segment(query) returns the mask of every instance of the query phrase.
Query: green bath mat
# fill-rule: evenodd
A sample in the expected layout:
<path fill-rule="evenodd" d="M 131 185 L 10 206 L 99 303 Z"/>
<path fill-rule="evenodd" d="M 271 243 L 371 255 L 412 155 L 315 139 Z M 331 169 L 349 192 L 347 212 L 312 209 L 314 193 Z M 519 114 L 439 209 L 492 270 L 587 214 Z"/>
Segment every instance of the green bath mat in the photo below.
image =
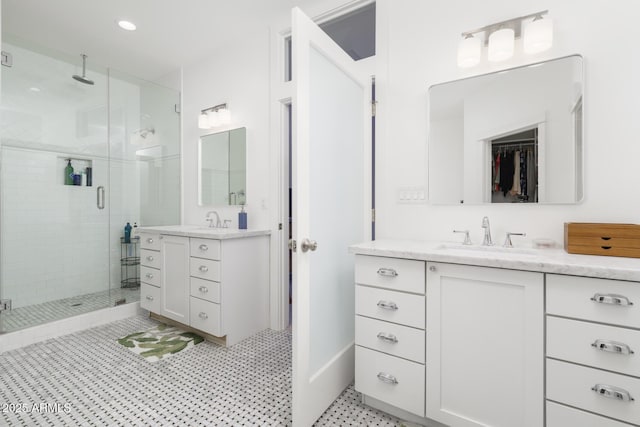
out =
<path fill-rule="evenodd" d="M 167 358 L 179 352 L 184 351 L 203 341 L 204 338 L 194 333 L 185 331 L 176 327 L 160 324 L 148 330 L 131 334 L 117 340 L 122 345 L 126 347 L 133 352 L 142 356 L 148 361 L 153 362 Z"/>

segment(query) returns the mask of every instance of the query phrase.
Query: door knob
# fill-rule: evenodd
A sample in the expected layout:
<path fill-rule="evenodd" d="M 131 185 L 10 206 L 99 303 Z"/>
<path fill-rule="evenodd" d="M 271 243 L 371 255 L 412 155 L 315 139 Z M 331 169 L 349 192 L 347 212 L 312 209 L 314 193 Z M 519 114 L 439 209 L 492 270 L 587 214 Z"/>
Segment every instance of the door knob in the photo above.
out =
<path fill-rule="evenodd" d="M 301 248 L 302 252 L 306 252 L 310 250 L 315 251 L 316 250 L 318 245 L 316 241 L 306 238 L 302 240 L 301 244 Z"/>

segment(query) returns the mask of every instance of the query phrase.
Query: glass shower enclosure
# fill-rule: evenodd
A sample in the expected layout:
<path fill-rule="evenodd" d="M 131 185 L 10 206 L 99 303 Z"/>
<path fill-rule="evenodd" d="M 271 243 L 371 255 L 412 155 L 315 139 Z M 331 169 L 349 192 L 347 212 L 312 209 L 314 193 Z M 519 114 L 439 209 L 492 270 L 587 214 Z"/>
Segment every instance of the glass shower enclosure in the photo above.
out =
<path fill-rule="evenodd" d="M 0 312 L 0 334 L 112 306 L 139 300 L 139 282 L 136 278 L 136 244 L 124 244 L 124 226 L 180 224 L 180 136 L 179 91 L 138 79 L 105 67 L 95 66 L 89 56 L 84 81 L 71 76 L 83 75 L 82 58 L 49 51 L 3 35 L 2 52 L 10 54 L 12 65 L 1 67 L 0 122 L 0 298 L 9 309 Z"/>

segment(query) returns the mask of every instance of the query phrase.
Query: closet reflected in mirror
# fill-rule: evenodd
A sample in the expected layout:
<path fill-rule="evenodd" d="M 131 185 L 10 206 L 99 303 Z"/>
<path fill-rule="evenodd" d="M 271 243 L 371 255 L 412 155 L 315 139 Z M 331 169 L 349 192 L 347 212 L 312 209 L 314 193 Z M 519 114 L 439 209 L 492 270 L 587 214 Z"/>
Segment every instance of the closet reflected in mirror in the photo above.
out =
<path fill-rule="evenodd" d="M 534 203 L 545 204 L 578 203 L 583 198 L 583 171 L 582 146 L 583 64 L 582 57 L 576 55 L 432 86 L 429 90 L 429 139 L 428 152 L 429 202 L 435 204 Z"/>
<path fill-rule="evenodd" d="M 200 138 L 198 153 L 198 190 L 200 206 L 221 206 L 246 204 L 246 127 L 205 135 Z"/>

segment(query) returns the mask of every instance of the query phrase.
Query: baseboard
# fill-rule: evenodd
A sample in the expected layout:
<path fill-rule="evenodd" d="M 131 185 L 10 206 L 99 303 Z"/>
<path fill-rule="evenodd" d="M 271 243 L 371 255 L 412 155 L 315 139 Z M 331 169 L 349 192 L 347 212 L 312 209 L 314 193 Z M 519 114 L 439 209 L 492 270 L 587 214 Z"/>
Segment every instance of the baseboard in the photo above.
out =
<path fill-rule="evenodd" d="M 369 396 L 362 394 L 362 403 L 366 405 L 394 416 L 403 421 L 403 425 L 408 427 L 413 426 L 438 427 L 446 427 L 446 426 L 433 420 L 427 418 L 421 417 Z"/>
<path fill-rule="evenodd" d="M 144 313 L 140 306 L 139 302 L 137 302 L 106 308 L 51 322 L 3 334 L 0 334 L 0 353 L 12 350 L 49 339 L 58 337 L 134 316 Z"/>

